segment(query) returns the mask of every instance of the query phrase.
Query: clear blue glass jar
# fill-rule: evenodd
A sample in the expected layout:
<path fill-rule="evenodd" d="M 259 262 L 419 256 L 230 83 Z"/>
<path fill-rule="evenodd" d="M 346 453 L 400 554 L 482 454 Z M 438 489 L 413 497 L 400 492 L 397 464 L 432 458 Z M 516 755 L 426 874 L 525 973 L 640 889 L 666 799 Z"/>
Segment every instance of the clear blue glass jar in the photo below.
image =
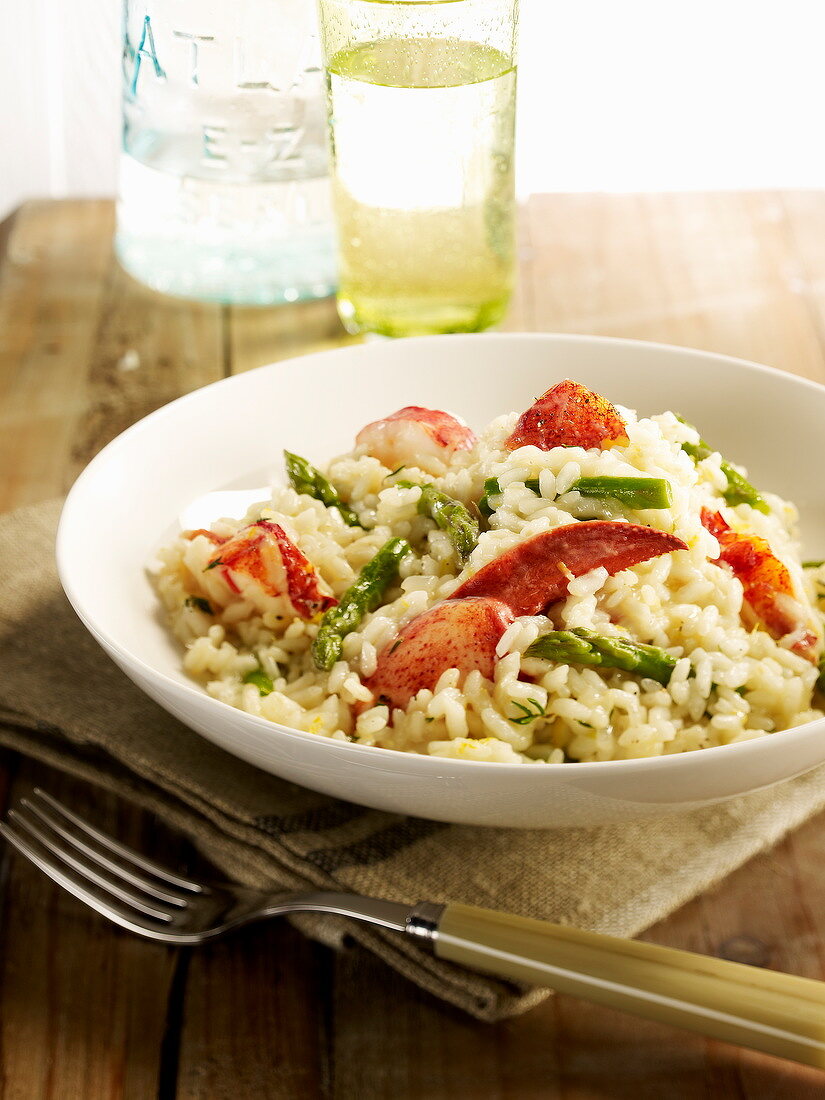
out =
<path fill-rule="evenodd" d="M 124 0 L 123 98 L 124 118 L 116 245 L 121 264 L 135 277 L 158 291 L 224 303 L 271 304 L 326 297 L 335 291 L 336 275 L 325 140 L 324 83 L 313 0 Z"/>

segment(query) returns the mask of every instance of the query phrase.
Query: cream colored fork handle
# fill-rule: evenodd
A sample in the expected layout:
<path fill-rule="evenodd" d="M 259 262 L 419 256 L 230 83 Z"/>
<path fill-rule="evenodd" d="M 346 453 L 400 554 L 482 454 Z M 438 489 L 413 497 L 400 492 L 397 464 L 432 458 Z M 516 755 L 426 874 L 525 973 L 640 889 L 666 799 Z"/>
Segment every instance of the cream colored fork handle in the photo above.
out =
<path fill-rule="evenodd" d="M 516 980 L 548 986 L 561 992 L 640 1016 L 698 1032 L 702 1034 L 825 1069 L 825 983 L 638 941 L 627 940 L 463 905 L 450 904 L 439 921 L 434 950 L 439 957 Z"/>

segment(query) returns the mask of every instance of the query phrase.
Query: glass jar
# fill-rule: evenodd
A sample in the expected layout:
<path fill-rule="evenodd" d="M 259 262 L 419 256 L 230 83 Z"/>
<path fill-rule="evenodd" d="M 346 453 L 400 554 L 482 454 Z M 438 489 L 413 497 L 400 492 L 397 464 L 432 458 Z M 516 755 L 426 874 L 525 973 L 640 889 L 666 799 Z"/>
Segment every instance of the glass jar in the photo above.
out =
<path fill-rule="evenodd" d="M 123 99 L 124 120 L 116 244 L 121 263 L 135 277 L 159 291 L 219 302 L 269 304 L 329 296 L 335 290 L 336 276 L 325 136 L 324 85 L 313 0 L 124 0 Z"/>
<path fill-rule="evenodd" d="M 516 96 L 517 0 L 320 0 L 321 32 L 326 67 L 333 195 L 339 250 L 339 311 L 347 330 L 397 336 L 442 332 L 475 332 L 495 324 L 504 315 L 513 288 L 515 203 L 513 152 Z"/>

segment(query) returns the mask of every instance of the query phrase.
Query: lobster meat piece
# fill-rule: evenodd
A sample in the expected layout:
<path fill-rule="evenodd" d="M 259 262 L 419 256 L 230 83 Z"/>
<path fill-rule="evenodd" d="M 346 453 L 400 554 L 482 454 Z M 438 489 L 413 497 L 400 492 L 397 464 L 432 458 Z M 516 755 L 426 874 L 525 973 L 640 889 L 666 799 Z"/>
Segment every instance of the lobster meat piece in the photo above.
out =
<path fill-rule="evenodd" d="M 611 575 L 662 554 L 688 548 L 681 539 L 656 529 L 627 523 L 604 521 L 581 521 L 545 532 L 516 545 L 482 568 L 458 588 L 450 598 L 456 600 L 472 597 L 491 597 L 505 603 L 516 616 L 537 614 L 566 595 L 569 580 L 603 566 Z"/>
<path fill-rule="evenodd" d="M 435 476 L 443 475 L 455 451 L 471 450 L 478 440 L 471 429 L 447 412 L 415 406 L 403 408 L 380 420 L 367 424 L 356 436 L 356 445 L 362 447 L 392 471 L 401 466 L 415 466 Z"/>
<path fill-rule="evenodd" d="M 628 443 L 625 423 L 613 405 L 605 398 L 578 383 L 568 379 L 553 386 L 534 402 L 520 417 L 513 431 L 505 442 L 505 447 L 509 450 L 531 445 L 545 451 L 560 446 L 605 449 L 613 445 Z"/>
<path fill-rule="evenodd" d="M 219 570 L 219 574 L 232 594 L 251 598 L 253 602 L 260 603 L 260 597 L 285 596 L 298 616 L 309 621 L 337 603 L 337 599 L 323 589 L 316 570 L 277 523 L 260 519 L 229 539 L 218 541 L 204 572 Z M 217 536 L 205 531 L 187 533 L 191 537 L 201 534 L 216 540 Z"/>
<path fill-rule="evenodd" d="M 489 679 L 493 679 L 496 661 L 496 647 L 505 631 L 515 619 L 507 604 L 492 598 L 469 598 L 441 602 L 410 621 L 393 641 L 379 655 L 376 671 L 365 683 L 378 702 L 384 702 L 393 707 L 406 707 L 412 697 L 423 688 L 433 689 L 443 672 L 457 667 L 464 674 L 476 669 Z"/>
<path fill-rule="evenodd" d="M 719 541 L 721 553 L 714 563 L 727 566 L 742 584 L 746 607 L 752 619 L 762 624 L 775 639 L 779 640 L 790 634 L 800 634 L 790 649 L 812 661 L 816 661 L 820 646 L 820 637 L 812 628 L 811 617 L 797 597 L 788 568 L 773 554 L 768 542 L 759 536 L 734 532 L 720 513 L 703 508 L 701 514 L 702 525 Z"/>

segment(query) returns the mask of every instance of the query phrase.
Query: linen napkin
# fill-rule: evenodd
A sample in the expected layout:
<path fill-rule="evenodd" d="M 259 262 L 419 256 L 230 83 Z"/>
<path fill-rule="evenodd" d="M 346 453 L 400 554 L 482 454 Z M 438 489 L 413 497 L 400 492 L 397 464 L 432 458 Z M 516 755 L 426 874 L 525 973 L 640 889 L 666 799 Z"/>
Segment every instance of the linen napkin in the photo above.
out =
<path fill-rule="evenodd" d="M 252 768 L 187 729 L 141 693 L 107 657 L 77 619 L 60 589 L 53 561 L 54 536 L 60 503 L 52 502 L 0 517 L 0 743 L 122 794 L 187 833 L 222 872 L 247 885 L 277 889 L 337 889 L 413 903 L 422 899 L 459 901 L 631 937 L 717 881 L 825 806 L 825 768 L 763 792 L 712 807 L 654 821 L 556 831 L 495 829 L 450 825 L 376 811 L 311 792 Z M 412 981 L 479 1018 L 493 1020 L 524 1011 L 548 995 L 546 990 L 529 989 L 467 971 L 436 958 L 410 938 L 333 917 L 302 916 L 294 921 L 310 935 L 333 945 L 350 935 Z"/>

